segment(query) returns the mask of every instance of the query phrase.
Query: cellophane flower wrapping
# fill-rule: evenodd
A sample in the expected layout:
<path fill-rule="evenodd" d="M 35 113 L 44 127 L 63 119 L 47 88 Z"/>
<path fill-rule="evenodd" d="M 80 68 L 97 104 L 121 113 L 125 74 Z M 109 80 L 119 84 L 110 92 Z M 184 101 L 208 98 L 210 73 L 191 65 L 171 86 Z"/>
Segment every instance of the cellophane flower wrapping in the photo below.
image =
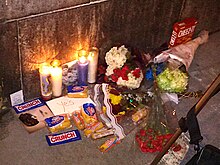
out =
<path fill-rule="evenodd" d="M 173 102 L 169 101 L 169 98 L 164 98 L 167 96 L 159 88 L 156 80 L 156 76 L 157 76 L 155 67 L 153 67 L 153 75 L 152 100 L 150 106 L 149 116 L 145 122 L 136 133 L 135 140 L 140 151 L 144 153 L 154 153 L 161 152 L 163 148 L 173 135 L 174 135 L 175 131 L 178 127 L 178 123 L 176 113 L 173 107 Z M 179 163 L 184 157 L 188 149 L 188 142 L 183 134 L 171 147 L 160 163 L 169 164 L 169 162 L 173 162 L 175 164 Z M 172 161 L 169 160 L 172 159 Z"/>
<path fill-rule="evenodd" d="M 128 88 L 131 89 L 135 89 L 139 88 L 143 79 L 143 72 L 139 65 L 133 60 L 131 52 L 123 45 L 119 47 L 113 47 L 106 53 L 105 60 L 107 65 L 106 72 L 105 74 L 108 80 L 115 83 L 119 86 L 123 86 Z"/>

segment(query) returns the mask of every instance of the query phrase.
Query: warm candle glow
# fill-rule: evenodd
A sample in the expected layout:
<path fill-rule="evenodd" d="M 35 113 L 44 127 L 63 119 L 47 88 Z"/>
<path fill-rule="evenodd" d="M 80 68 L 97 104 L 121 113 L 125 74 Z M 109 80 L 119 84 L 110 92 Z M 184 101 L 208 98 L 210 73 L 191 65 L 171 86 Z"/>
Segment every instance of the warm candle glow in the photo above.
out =
<path fill-rule="evenodd" d="M 98 62 L 98 55 L 99 51 L 98 48 L 94 47 L 92 47 L 89 53 L 88 58 L 89 62 L 88 71 L 88 82 L 91 83 L 95 83 L 96 81 L 97 68 Z"/>
<path fill-rule="evenodd" d="M 45 63 L 42 63 L 40 66 L 39 70 L 40 74 L 49 74 L 50 72 L 50 68 L 49 64 Z"/>
<path fill-rule="evenodd" d="M 62 92 L 62 68 L 60 67 L 51 67 L 50 71 L 51 75 L 52 87 L 52 92 L 53 96 L 57 97 L 61 96 Z"/>
<path fill-rule="evenodd" d="M 45 63 L 44 63 L 42 64 L 41 64 L 39 69 L 40 77 L 40 83 L 41 91 L 41 95 L 44 100 L 48 100 L 51 99 L 52 92 L 51 87 L 51 83 L 49 79 L 50 75 L 50 68 L 51 68 L 49 64 Z"/>
<path fill-rule="evenodd" d="M 86 61 L 86 57 L 84 56 L 83 56 L 79 57 L 80 64 L 81 63 L 85 63 Z"/>
<path fill-rule="evenodd" d="M 51 62 L 51 66 L 56 67 L 60 66 L 61 64 L 59 60 L 56 59 Z"/>
<path fill-rule="evenodd" d="M 78 55 L 79 58 L 83 56 L 85 57 L 89 54 L 88 53 L 87 51 L 82 49 L 83 50 L 79 50 Z"/>
<path fill-rule="evenodd" d="M 94 61 L 94 54 L 90 52 L 88 56 L 88 60 L 91 62 L 92 61 Z"/>

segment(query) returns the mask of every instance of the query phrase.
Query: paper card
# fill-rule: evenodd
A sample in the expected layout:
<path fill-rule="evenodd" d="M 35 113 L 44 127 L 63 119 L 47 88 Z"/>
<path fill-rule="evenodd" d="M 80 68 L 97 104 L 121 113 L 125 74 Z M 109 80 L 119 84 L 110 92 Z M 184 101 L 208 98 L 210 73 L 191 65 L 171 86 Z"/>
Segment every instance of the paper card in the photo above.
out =
<path fill-rule="evenodd" d="M 71 113 L 77 110 L 80 110 L 83 104 L 86 103 L 93 103 L 95 106 L 95 104 L 89 97 L 87 98 L 70 98 L 66 96 L 62 97 L 60 97 L 46 102 L 46 103 L 53 113 L 54 115 L 58 115 L 67 113 Z"/>
<path fill-rule="evenodd" d="M 24 102 L 23 91 L 21 90 L 19 91 L 18 91 L 10 95 L 11 103 L 12 106 L 23 103 Z"/>

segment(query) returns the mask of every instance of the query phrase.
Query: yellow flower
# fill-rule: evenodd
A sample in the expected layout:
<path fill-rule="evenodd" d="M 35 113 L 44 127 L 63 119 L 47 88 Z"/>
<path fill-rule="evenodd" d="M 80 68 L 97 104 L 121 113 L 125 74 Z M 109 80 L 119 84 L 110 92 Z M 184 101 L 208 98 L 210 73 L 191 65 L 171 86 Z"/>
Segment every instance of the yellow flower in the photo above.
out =
<path fill-rule="evenodd" d="M 122 96 L 120 95 L 118 96 L 110 93 L 110 96 L 111 102 L 114 106 L 115 105 L 119 104 L 121 102 Z"/>

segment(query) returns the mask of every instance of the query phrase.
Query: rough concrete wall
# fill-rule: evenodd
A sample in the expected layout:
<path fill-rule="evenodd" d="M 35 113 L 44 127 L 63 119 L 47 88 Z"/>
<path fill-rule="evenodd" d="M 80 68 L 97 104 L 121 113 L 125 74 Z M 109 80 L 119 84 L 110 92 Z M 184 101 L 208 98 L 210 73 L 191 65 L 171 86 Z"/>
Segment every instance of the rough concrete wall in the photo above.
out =
<path fill-rule="evenodd" d="M 35 14 L 39 14 L 42 13 L 56 10 L 78 5 L 82 4 L 89 3 L 89 0 L 38 0 L 40 1 L 32 0 L 7 0 L 7 12 L 6 19 L 12 19 L 19 18 Z"/>
<path fill-rule="evenodd" d="M 168 41 L 172 30 L 172 24 L 184 18 L 194 16 L 199 19 L 199 30 L 205 27 L 209 30 L 213 30 L 218 29 L 217 23 L 220 24 L 219 18 L 215 18 L 218 12 L 218 6 L 214 6 L 209 3 L 204 4 L 201 0 L 196 4 L 190 0 L 173 1 L 159 0 L 153 0 L 149 1 L 143 0 L 114 0 L 90 1 L 84 0 L 72 1 L 68 0 L 64 1 L 29 1 L 8 1 L 7 23 L 0 25 L 4 31 L 0 41 L 4 42 L 1 49 L 3 50 L 0 56 L 4 56 L 6 61 L 14 61 L 10 65 L 6 64 L 3 68 L 10 67 L 12 72 L 4 72 L 12 76 L 8 79 L 5 73 L 6 82 L 8 85 L 7 92 L 10 93 L 22 88 L 27 99 L 39 96 L 39 89 L 38 64 L 55 57 L 59 59 L 64 63 L 74 59 L 74 53 L 81 48 L 86 48 L 90 46 L 97 46 L 100 50 L 100 54 L 101 60 L 104 60 L 105 53 L 113 46 L 119 43 L 129 45 L 146 51 L 150 48 L 155 48 Z M 203 16 L 204 11 L 207 11 L 212 8 L 212 15 Z M 216 0 L 211 1 L 219 4 Z M 194 8 L 200 5 L 196 10 Z"/>
<path fill-rule="evenodd" d="M 4 85 L 4 89 L 6 94 L 13 92 L 17 92 L 16 91 L 21 89 L 21 82 L 20 75 L 21 73 L 20 68 L 20 64 L 18 48 L 18 40 L 17 30 L 17 26 L 16 22 L 12 22 L 14 23 L 3 24 L 5 25 L 0 24 L 0 61 L 1 59 L 0 66 L 0 76 L 1 80 L 3 78 Z"/>
<path fill-rule="evenodd" d="M 220 29 L 220 1 L 218 0 L 210 0 L 206 1 L 202 0 L 197 1 L 191 0 L 186 0 L 184 4 L 183 5 L 183 9 L 180 14 L 180 19 L 187 18 L 185 17 L 193 16 L 198 19 L 199 23 L 196 28 L 197 32 L 202 31 L 200 30 L 206 29 L 212 32 L 216 31 Z"/>
<path fill-rule="evenodd" d="M 4 21 L 6 9 L 5 10 L 6 6 L 5 2 L 6 1 L 2 0 L 0 2 L 0 22 Z"/>

